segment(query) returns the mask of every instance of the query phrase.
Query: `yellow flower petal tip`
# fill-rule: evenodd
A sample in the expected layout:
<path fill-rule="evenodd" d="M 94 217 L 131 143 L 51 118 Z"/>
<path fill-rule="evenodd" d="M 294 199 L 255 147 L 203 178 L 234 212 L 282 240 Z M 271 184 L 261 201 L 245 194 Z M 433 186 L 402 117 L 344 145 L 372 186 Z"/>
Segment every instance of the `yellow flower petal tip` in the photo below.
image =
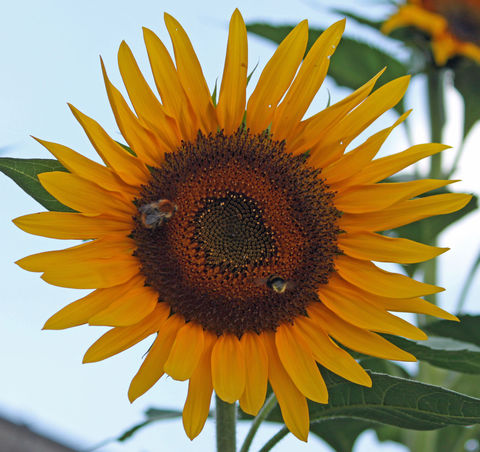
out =
<path fill-rule="evenodd" d="M 397 154 L 375 158 L 385 140 L 407 115 L 350 150 L 350 143 L 377 119 L 400 101 L 411 77 L 400 77 L 374 90 L 374 85 L 385 69 L 343 100 L 310 117 L 304 117 L 328 71 L 329 60 L 346 25 L 343 18 L 322 34 L 305 57 L 308 38 L 308 21 L 302 21 L 288 35 L 265 66 L 249 99 L 246 90 L 248 66 L 247 33 L 240 11 L 235 8 L 230 24 L 224 73 L 217 107 L 213 105 L 208 85 L 187 34 L 176 19 L 165 12 L 164 19 L 173 44 L 174 58 L 151 29 L 142 28 L 158 96 L 147 84 L 127 44 L 122 40 L 118 52 L 119 69 L 133 109 L 109 79 L 100 57 L 106 89 L 118 127 L 129 148 L 120 145 L 94 120 L 68 105 L 104 163 L 94 163 L 67 147 L 37 139 L 69 170 L 39 174 L 39 181 L 50 194 L 76 212 L 44 212 L 16 218 L 12 222 L 27 232 L 52 238 L 83 240 L 83 244 L 64 250 L 36 254 L 16 261 L 21 268 L 42 273 L 42 279 L 56 286 L 94 290 L 88 295 L 68 305 L 47 320 L 43 329 L 61 329 L 86 324 L 100 324 L 112 327 L 89 348 L 82 359 L 84 363 L 98 362 L 121 352 L 151 336 L 155 338 L 127 392 L 131 403 L 147 391 L 164 375 L 190 382 L 182 418 L 186 434 L 192 440 L 200 433 L 208 416 L 213 390 L 223 401 L 238 402 L 245 411 L 256 415 L 264 403 L 268 384 L 275 392 L 286 426 L 302 441 L 308 440 L 309 422 L 307 399 L 327 404 L 328 390 L 319 371 L 318 364 L 354 383 L 371 387 L 371 378 L 342 346 L 383 359 L 415 361 L 415 357 L 384 339 L 378 332 L 425 340 L 426 334 L 390 312 L 416 312 L 452 320 L 459 319 L 418 297 L 445 290 L 377 267 L 373 262 L 411 263 L 427 260 L 448 250 L 378 233 L 435 215 L 455 212 L 468 203 L 472 196 L 461 194 L 420 195 L 450 182 L 425 180 L 396 185 L 383 181 L 415 163 L 449 147 L 441 144 L 417 145 Z M 298 159 L 309 149 L 309 158 Z"/>

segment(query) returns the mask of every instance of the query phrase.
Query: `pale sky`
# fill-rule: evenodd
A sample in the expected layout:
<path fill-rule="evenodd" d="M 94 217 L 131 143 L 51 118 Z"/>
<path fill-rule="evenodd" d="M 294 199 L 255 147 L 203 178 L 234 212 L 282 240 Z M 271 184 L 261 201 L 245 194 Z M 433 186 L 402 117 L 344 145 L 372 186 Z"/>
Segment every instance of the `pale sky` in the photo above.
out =
<path fill-rule="evenodd" d="M 163 12 L 167 11 L 178 19 L 189 33 L 211 88 L 222 73 L 229 17 L 238 6 L 246 21 L 266 20 L 276 23 L 296 23 L 307 17 L 312 25 L 327 25 L 340 17 L 325 13 L 327 4 L 339 4 L 335 1 L 247 0 L 242 2 L 205 0 L 201 2 L 185 1 L 65 0 L 19 1 L 3 3 L 0 19 L 0 147 L 11 146 L 3 156 L 50 158 L 46 150 L 28 136 L 32 135 L 64 144 L 93 158 L 93 150 L 66 105 L 68 101 L 97 120 L 115 137 L 118 132 L 105 94 L 99 63 L 99 54 L 103 57 L 111 79 L 118 87 L 120 78 L 116 64 L 116 52 L 121 41 L 126 40 L 150 81 L 141 28 L 145 26 L 157 32 L 164 42 L 169 43 L 163 20 Z M 60 308 L 87 293 L 50 286 L 40 279 L 39 274 L 22 271 L 13 262 L 29 254 L 71 246 L 74 242 L 48 239 L 25 234 L 9 221 L 17 216 L 44 210 L 0 173 L 3 212 L 1 226 L 3 243 L 0 261 L 3 295 L 0 305 L 0 354 L 3 366 L 0 376 L 0 414 L 66 441 L 79 448 L 87 448 L 107 438 L 115 436 L 143 419 L 142 412 L 149 407 L 182 408 L 186 393 L 186 384 L 164 378 L 150 391 L 132 405 L 127 400 L 127 389 L 151 340 L 146 341 L 115 357 L 96 364 L 81 365 L 84 351 L 106 330 L 98 327 L 82 327 L 61 331 L 41 331 L 44 321 Z M 479 214 L 475 214 L 441 237 L 441 244 L 453 248 L 441 261 L 441 284 L 448 289 L 441 297 L 443 306 L 454 307 L 466 271 L 480 246 L 478 227 Z M 112 444 L 100 451 L 134 452 L 214 450 L 214 424 L 209 422 L 194 443 L 187 439 L 180 420 L 171 420 L 146 428 L 124 445 Z M 463 179 L 454 189 L 480 193 L 478 145 L 480 138 L 478 129 L 470 138 L 461 167 L 456 177 Z M 420 101 L 423 95 L 420 81 L 411 85 L 408 98 L 414 106 L 414 135 L 417 143 L 428 140 Z M 249 66 L 262 68 L 274 50 L 272 45 L 258 38 L 249 37 Z M 454 92 L 449 92 L 448 103 L 451 120 L 445 142 L 457 146 L 461 101 Z M 331 450 L 312 436 L 307 446 L 290 435 L 274 450 L 283 451 Z M 407 147 L 403 133 L 399 130 L 390 140 L 386 151 L 399 151 Z M 278 430 L 279 426 L 264 426 L 253 446 L 254 451 Z M 479 309 L 475 301 L 480 293 L 478 277 L 467 302 L 468 311 L 478 313 Z M 374 443 L 373 434 L 368 433 L 361 438 L 354 452 L 370 451 Z M 392 452 L 406 450 L 397 444 L 374 445 L 375 450 Z M 326 82 L 334 101 L 347 93 Z M 315 105 L 318 109 L 325 105 L 328 94 L 324 86 Z M 347 24 L 347 33 L 361 35 L 361 31 Z M 247 425 L 239 425 L 239 438 L 245 434 Z M 386 120 L 377 122 L 370 130 L 378 130 Z M 387 122 L 395 117 L 386 114 Z"/>

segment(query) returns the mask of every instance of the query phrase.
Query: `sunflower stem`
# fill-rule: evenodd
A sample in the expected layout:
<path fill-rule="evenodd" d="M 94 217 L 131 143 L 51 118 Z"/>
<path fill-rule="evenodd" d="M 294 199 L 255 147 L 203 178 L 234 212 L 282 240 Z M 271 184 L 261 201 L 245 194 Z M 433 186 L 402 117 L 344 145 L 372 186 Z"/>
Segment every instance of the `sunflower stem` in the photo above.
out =
<path fill-rule="evenodd" d="M 442 141 L 443 130 L 445 123 L 444 83 L 444 71 L 437 68 L 433 68 L 427 73 L 428 83 L 428 100 L 430 120 L 431 137 L 431 141 L 439 143 Z M 434 285 L 436 285 L 438 268 L 436 259 L 432 259 L 424 264 L 424 282 Z M 437 153 L 430 158 L 430 166 L 429 177 L 433 179 L 437 179 L 442 177 L 442 157 L 441 153 Z M 422 234 L 424 241 L 433 246 L 437 246 L 437 236 L 433 236 L 428 229 L 428 223 L 424 222 L 423 227 Z M 436 304 L 437 300 L 436 295 L 433 294 L 425 297 L 430 302 Z"/>
<path fill-rule="evenodd" d="M 276 433 L 259 451 L 260 452 L 267 452 L 273 449 L 273 447 L 285 437 L 289 432 L 288 427 L 284 427 Z"/>
<path fill-rule="evenodd" d="M 216 408 L 215 412 L 216 422 L 216 430 L 217 452 L 236 452 L 236 405 L 222 401 L 216 394 Z"/>
<path fill-rule="evenodd" d="M 274 393 L 272 392 L 271 394 L 257 415 L 254 419 L 252 423 L 242 446 L 239 452 L 248 452 L 254 437 L 257 431 L 261 424 L 275 407 L 277 403 L 277 401 Z"/>

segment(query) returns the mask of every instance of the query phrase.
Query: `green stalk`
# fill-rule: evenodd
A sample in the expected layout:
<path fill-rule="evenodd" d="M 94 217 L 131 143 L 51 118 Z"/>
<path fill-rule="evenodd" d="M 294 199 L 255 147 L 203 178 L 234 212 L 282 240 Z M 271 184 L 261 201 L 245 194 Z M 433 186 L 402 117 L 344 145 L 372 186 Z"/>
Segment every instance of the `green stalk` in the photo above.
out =
<path fill-rule="evenodd" d="M 227 403 L 223 401 L 216 395 L 216 412 L 215 410 L 216 418 L 216 428 L 217 452 L 236 452 L 236 405 Z"/>
<path fill-rule="evenodd" d="M 428 79 L 428 101 L 430 118 L 431 134 L 431 141 L 439 143 L 442 142 L 443 130 L 445 123 L 444 75 L 443 71 L 437 68 L 432 68 L 427 75 Z M 424 264 L 424 282 L 435 285 L 437 281 L 437 259 L 432 259 Z M 439 153 L 432 156 L 430 162 L 430 166 L 429 177 L 435 179 L 442 178 L 442 154 Z M 428 228 L 428 223 L 424 223 L 424 228 L 422 232 L 423 239 L 428 245 L 437 246 L 437 236 L 432 236 Z M 432 294 L 424 298 L 436 305 L 436 295 Z"/>
<path fill-rule="evenodd" d="M 284 427 L 276 433 L 259 451 L 260 452 L 268 452 L 289 433 L 288 427 Z"/>
<path fill-rule="evenodd" d="M 442 143 L 443 129 L 445 124 L 444 73 L 442 69 L 432 67 L 427 74 L 428 88 L 428 102 L 430 119 L 431 137 L 431 142 Z M 409 439 L 409 446 L 413 452 L 436 452 L 438 449 L 438 433 L 435 431 L 427 432 L 415 432 Z M 436 259 L 431 259 L 423 264 L 424 272 L 424 282 L 433 285 L 437 285 L 438 269 Z M 419 363 L 419 369 L 418 380 L 433 384 L 438 377 L 436 370 L 425 363 Z M 443 177 L 442 162 L 442 155 L 439 153 L 430 157 L 430 165 L 429 178 L 438 179 Z M 432 246 L 437 246 L 437 236 L 432 235 L 428 228 L 428 222 L 423 222 L 421 233 L 422 235 L 421 240 Z M 425 297 L 430 302 L 436 304 L 437 300 L 436 295 L 433 294 Z"/>
<path fill-rule="evenodd" d="M 239 452 L 248 452 L 254 437 L 260 425 L 263 421 L 268 415 L 275 407 L 277 403 L 276 398 L 273 392 L 271 394 L 257 415 L 254 419 L 252 423 L 242 446 Z"/>

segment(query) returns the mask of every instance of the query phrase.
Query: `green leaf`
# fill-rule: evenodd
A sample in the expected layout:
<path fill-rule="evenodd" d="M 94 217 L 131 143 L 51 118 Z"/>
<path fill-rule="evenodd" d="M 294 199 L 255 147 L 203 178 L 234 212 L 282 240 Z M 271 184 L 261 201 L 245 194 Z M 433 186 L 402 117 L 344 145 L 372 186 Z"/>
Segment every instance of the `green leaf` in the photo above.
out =
<path fill-rule="evenodd" d="M 480 118 L 480 92 L 478 88 L 478 82 L 480 79 L 480 67 L 479 65 L 469 61 L 464 61 L 463 64 L 459 64 L 454 70 L 454 85 L 461 95 L 464 102 L 464 137 L 466 137 L 471 129 Z"/>
<path fill-rule="evenodd" d="M 458 317 L 461 322 L 453 322 L 444 320 L 433 322 L 424 327 L 425 332 L 432 335 L 455 339 L 467 343 L 473 344 L 480 347 L 480 316 L 463 315 Z"/>
<path fill-rule="evenodd" d="M 152 423 L 168 419 L 177 418 L 182 416 L 182 412 L 177 410 L 160 409 L 154 408 L 149 408 L 145 413 L 147 419 L 144 421 L 132 427 L 117 437 L 116 440 L 120 442 L 123 442 L 129 439 L 140 430 L 145 427 Z"/>
<path fill-rule="evenodd" d="M 410 374 L 401 366 L 391 361 L 374 357 L 362 355 L 359 360 L 359 362 L 364 368 L 372 371 L 378 373 L 383 373 L 404 378 L 411 378 Z"/>
<path fill-rule="evenodd" d="M 437 367 L 467 373 L 476 374 L 480 374 L 480 348 L 470 343 L 464 342 L 449 338 L 432 337 L 427 341 L 417 342 L 394 336 L 384 335 L 385 338 L 402 349 L 414 355 L 420 361 L 426 362 Z M 450 323 L 457 324 L 456 322 L 446 321 Z"/>
<path fill-rule="evenodd" d="M 217 87 L 218 79 L 216 79 L 214 89 L 211 95 L 211 98 L 213 103 L 216 108 L 218 99 Z"/>
<path fill-rule="evenodd" d="M 360 24 L 365 25 L 366 25 L 379 31 L 383 23 L 383 21 L 375 21 L 367 18 L 363 16 L 358 15 L 352 12 L 340 9 L 333 9 L 332 11 L 337 14 L 344 17 L 352 19 Z"/>
<path fill-rule="evenodd" d="M 338 85 L 347 87 L 352 89 L 356 89 L 370 79 L 384 67 L 388 66 L 378 83 L 379 86 L 407 73 L 407 67 L 401 62 L 388 53 L 378 48 L 372 46 L 366 43 L 357 41 L 347 37 L 343 37 L 337 49 L 332 57 L 329 71 L 329 75 L 335 80 Z M 294 27 L 288 25 L 280 26 L 275 26 L 265 23 L 252 23 L 247 25 L 247 30 L 250 32 L 279 44 Z M 324 30 L 320 29 L 310 29 L 307 50 L 308 51 L 315 41 Z M 403 112 L 403 106 L 399 104 L 396 108 L 398 111 Z"/>
<path fill-rule="evenodd" d="M 322 372 L 329 391 L 329 403 L 325 405 L 309 401 L 310 420 L 313 423 L 335 418 L 359 419 L 368 422 L 376 422 L 414 430 L 432 430 L 444 427 L 448 425 L 470 425 L 480 423 L 480 399 L 475 398 L 436 386 L 384 374 L 369 372 L 373 383 L 372 388 L 367 388 L 350 382 L 322 368 Z M 274 422 L 283 423 L 280 411 L 277 406 L 270 414 L 267 420 Z M 243 414 L 241 418 L 249 418 Z"/>
<path fill-rule="evenodd" d="M 310 427 L 310 431 L 325 441 L 337 452 L 351 452 L 355 442 L 360 434 L 369 429 L 379 425 L 377 423 L 362 421 L 363 420 L 353 419 L 337 418 L 335 419 L 328 419 L 321 422 L 312 423 Z"/>
<path fill-rule="evenodd" d="M 16 184 L 48 210 L 66 212 L 73 212 L 73 210 L 59 202 L 42 187 L 38 179 L 37 175 L 41 173 L 53 171 L 67 171 L 57 160 L 51 159 L 28 159 L 8 158 L 0 158 L 0 169 L 4 174 L 12 179 Z"/>

